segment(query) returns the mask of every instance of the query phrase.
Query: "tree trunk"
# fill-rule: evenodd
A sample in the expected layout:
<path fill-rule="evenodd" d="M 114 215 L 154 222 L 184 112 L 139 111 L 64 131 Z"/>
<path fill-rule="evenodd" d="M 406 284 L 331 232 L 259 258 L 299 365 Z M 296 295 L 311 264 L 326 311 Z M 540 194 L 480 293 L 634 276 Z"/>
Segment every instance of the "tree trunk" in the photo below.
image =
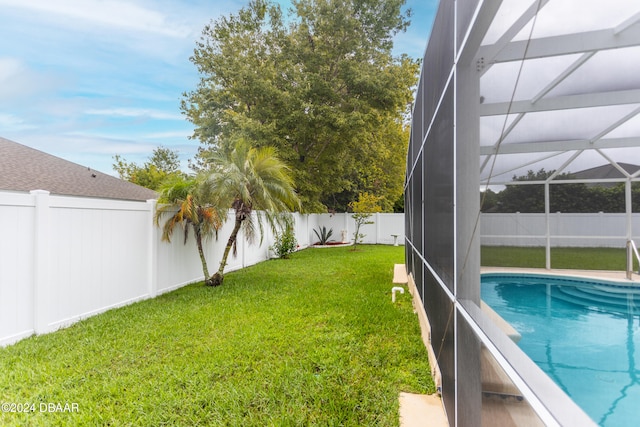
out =
<path fill-rule="evenodd" d="M 357 249 L 357 246 L 360 238 L 359 234 L 360 235 L 359 231 L 361 224 L 360 222 L 356 221 L 356 229 L 354 235 L 354 244 L 351 250 L 354 251 L 358 250 Z"/>
<path fill-rule="evenodd" d="M 206 260 L 203 249 L 201 233 L 194 227 L 194 232 L 196 240 L 197 247 L 201 261 L 204 275 L 205 285 L 211 285 L 210 281 L 211 281 Z"/>
<path fill-rule="evenodd" d="M 223 255 L 218 271 L 211 277 L 209 285 L 214 286 L 218 286 L 222 284 L 224 279 L 224 270 L 228 256 L 230 251 L 237 239 L 237 235 L 242 223 L 243 219 L 236 217 L 235 224 L 234 228 L 230 236 Z"/>

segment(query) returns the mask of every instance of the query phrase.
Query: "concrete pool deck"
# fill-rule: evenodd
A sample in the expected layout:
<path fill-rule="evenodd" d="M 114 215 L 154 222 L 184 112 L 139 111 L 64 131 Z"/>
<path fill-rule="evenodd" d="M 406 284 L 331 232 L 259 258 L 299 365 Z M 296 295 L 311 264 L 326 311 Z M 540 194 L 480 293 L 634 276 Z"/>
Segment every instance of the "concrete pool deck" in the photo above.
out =
<path fill-rule="evenodd" d="M 640 276 L 637 272 L 633 272 L 631 280 L 627 279 L 625 271 L 591 270 L 556 269 L 534 268 L 494 267 L 481 267 L 481 273 L 519 273 L 542 274 L 557 275 L 581 277 L 598 279 L 618 282 L 626 284 L 637 283 L 640 287 Z"/>
<path fill-rule="evenodd" d="M 445 414 L 442 401 L 440 396 L 436 394 L 429 395 L 406 393 L 400 393 L 399 399 L 400 411 L 400 427 L 450 427 Z"/>

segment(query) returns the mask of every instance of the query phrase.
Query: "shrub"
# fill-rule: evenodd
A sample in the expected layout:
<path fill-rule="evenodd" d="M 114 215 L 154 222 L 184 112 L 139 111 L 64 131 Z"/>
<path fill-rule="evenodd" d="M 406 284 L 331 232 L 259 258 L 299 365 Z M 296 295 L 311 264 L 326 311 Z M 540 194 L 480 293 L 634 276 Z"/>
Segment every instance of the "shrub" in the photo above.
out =
<path fill-rule="evenodd" d="M 356 230 L 354 233 L 354 243 L 353 250 L 355 251 L 359 243 L 361 243 L 366 235 L 360 232 L 361 226 L 371 224 L 375 223 L 369 220 L 373 213 L 376 213 L 382 211 L 378 204 L 381 198 L 377 196 L 365 192 L 359 194 L 359 200 L 355 202 L 350 202 L 349 207 L 353 210 L 354 214 L 351 216 L 354 218 L 356 225 Z"/>
<path fill-rule="evenodd" d="M 276 234 L 274 244 L 269 248 L 280 258 L 288 258 L 290 254 L 296 251 L 298 244 L 293 231 L 291 227 L 287 227 L 281 234 Z"/>
<path fill-rule="evenodd" d="M 332 236 L 334 230 L 330 229 L 329 228 L 328 232 L 325 226 L 322 226 L 324 227 L 319 228 L 320 232 L 319 234 L 318 231 L 314 229 L 314 233 L 315 233 L 319 240 L 319 245 L 324 245 L 331 240 L 328 239 Z"/>

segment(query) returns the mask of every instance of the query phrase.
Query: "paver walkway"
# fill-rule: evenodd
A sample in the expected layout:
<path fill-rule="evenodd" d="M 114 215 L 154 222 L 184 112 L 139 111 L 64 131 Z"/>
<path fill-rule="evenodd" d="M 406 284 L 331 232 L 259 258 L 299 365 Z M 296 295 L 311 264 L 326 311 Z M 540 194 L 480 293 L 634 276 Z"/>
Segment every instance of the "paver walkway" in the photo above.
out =
<path fill-rule="evenodd" d="M 449 425 L 444 410 L 443 404 L 440 396 L 436 394 L 431 395 L 407 393 L 402 392 L 399 397 L 400 409 L 400 427 L 448 427 Z M 408 284 L 408 279 L 405 264 L 394 264 L 394 271 L 393 284 Z"/>

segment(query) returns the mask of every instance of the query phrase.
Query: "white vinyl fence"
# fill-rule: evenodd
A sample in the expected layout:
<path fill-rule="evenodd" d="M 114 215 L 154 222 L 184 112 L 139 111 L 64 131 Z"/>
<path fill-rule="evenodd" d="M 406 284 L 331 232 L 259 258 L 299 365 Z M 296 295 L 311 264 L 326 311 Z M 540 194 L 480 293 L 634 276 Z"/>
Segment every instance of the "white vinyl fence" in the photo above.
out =
<path fill-rule="evenodd" d="M 153 224 L 156 201 L 140 202 L 56 196 L 40 189 L 30 193 L 0 192 L 0 346 L 10 344 L 35 333 L 46 333 L 101 312 L 160 294 L 203 279 L 202 269 L 193 237 L 184 246 L 181 232 L 177 230 L 171 243 L 160 242 L 161 230 Z M 552 214 L 550 229 L 554 246 L 602 246 L 625 247 L 625 214 Z M 544 246 L 546 228 L 543 214 L 483 214 L 481 224 L 482 244 L 491 245 Z M 350 214 L 295 214 L 295 234 L 301 249 L 318 242 L 314 232 L 323 226 L 333 230 L 332 240 L 352 242 L 356 224 Z M 364 225 L 361 230 L 366 244 L 404 244 L 404 214 L 372 214 L 373 224 Z M 266 227 L 263 243 L 249 244 L 239 235 L 237 257 L 230 256 L 226 271 L 236 270 L 269 259 L 272 255 L 269 249 L 275 238 Z M 229 220 L 219 232 L 219 240 L 212 239 L 204 244 L 210 273 L 217 269 L 233 223 Z M 633 236 L 640 239 L 640 214 L 633 214 Z"/>
<path fill-rule="evenodd" d="M 394 244 L 394 242 L 404 246 L 404 214 L 384 213 L 375 213 L 368 219 L 374 223 L 361 226 L 360 233 L 366 235 L 363 239 L 363 244 Z M 354 238 L 353 234 L 356 226 L 351 213 L 338 213 L 336 214 L 313 214 L 309 215 L 314 229 L 324 226 L 328 229 L 332 229 L 333 233 L 330 240 L 343 241 L 343 233 L 346 241 L 352 242 Z M 310 240 L 312 244 L 319 240 L 311 229 Z"/>
<path fill-rule="evenodd" d="M 46 333 L 101 312 L 160 294 L 204 278 L 193 235 L 184 246 L 181 230 L 176 231 L 171 243 L 160 242 L 161 230 L 153 224 L 156 201 L 141 202 L 57 196 L 39 189 L 30 193 L 0 192 L 0 347 L 34 334 Z M 354 224 L 349 214 L 295 215 L 295 233 L 300 247 L 305 248 L 317 241 L 313 230 L 323 225 L 334 229 L 334 236 L 340 240 L 340 230 L 346 230 L 348 240 L 352 239 Z M 258 241 L 250 245 L 239 235 L 237 257 L 230 256 L 225 271 L 233 271 L 271 258 L 269 247 L 275 239 L 267 226 L 262 246 Z M 391 234 L 404 234 L 404 215 L 376 214 L 372 218 L 377 223 L 364 226 L 362 232 L 366 234 L 365 243 L 394 243 Z M 219 240 L 211 239 L 204 244 L 210 273 L 217 271 L 233 222 L 228 220 L 219 234 Z"/>
<path fill-rule="evenodd" d="M 48 192 L 37 190 L 30 194 L 18 193 L 0 193 L 0 344 L 11 343 L 31 334 L 48 332 L 87 316 L 155 294 L 158 284 L 152 282 L 150 249 L 155 235 L 149 225 L 151 220 L 151 204 L 119 201 L 50 196 Z"/>
<path fill-rule="evenodd" d="M 549 234 L 552 247 L 605 247 L 624 248 L 627 240 L 627 216 L 623 213 L 557 213 L 549 214 Z M 547 227 L 544 213 L 511 213 L 501 214 L 494 213 L 481 215 L 481 239 L 482 245 L 495 246 L 546 246 Z M 631 216 L 632 238 L 636 240 L 640 239 L 640 214 L 634 212 Z"/>
<path fill-rule="evenodd" d="M 161 230 L 152 224 L 156 201 L 140 202 L 54 196 L 45 191 L 36 190 L 29 194 L 0 192 L 0 345 L 10 344 L 35 333 L 46 333 L 106 310 L 163 293 L 203 278 L 202 268 L 192 236 L 185 246 L 179 229 L 175 234 L 172 243 L 160 242 Z M 262 244 L 249 246 L 240 235 L 237 258 L 231 257 L 225 271 L 230 271 L 268 259 L 273 237 L 268 231 Z M 220 232 L 220 239 L 207 241 L 205 250 L 210 270 L 214 272 L 218 268 L 223 249 L 233 224 L 230 220 Z M 296 214 L 296 227 L 305 229 L 298 239 L 306 247 L 306 218 Z"/>
<path fill-rule="evenodd" d="M 552 245 L 558 247 L 613 247 L 624 248 L 626 244 L 627 216 L 623 213 L 595 213 L 591 214 L 571 213 L 551 213 L 550 217 L 549 232 Z M 481 244 L 491 246 L 546 246 L 546 228 L 545 213 L 519 213 L 497 214 L 481 214 L 480 226 Z M 404 214 L 378 213 L 369 218 L 375 223 L 363 226 L 361 232 L 365 234 L 364 244 L 393 244 L 396 235 L 398 244 L 404 245 Z M 355 223 L 350 214 L 332 214 L 310 215 L 309 223 L 315 228 L 324 226 L 333 229 L 332 240 L 341 241 L 341 231 L 346 230 L 347 240 L 352 242 Z M 632 238 L 640 242 L 640 213 L 634 213 L 631 217 Z M 309 237 L 311 244 L 318 240 L 311 229 Z"/>

